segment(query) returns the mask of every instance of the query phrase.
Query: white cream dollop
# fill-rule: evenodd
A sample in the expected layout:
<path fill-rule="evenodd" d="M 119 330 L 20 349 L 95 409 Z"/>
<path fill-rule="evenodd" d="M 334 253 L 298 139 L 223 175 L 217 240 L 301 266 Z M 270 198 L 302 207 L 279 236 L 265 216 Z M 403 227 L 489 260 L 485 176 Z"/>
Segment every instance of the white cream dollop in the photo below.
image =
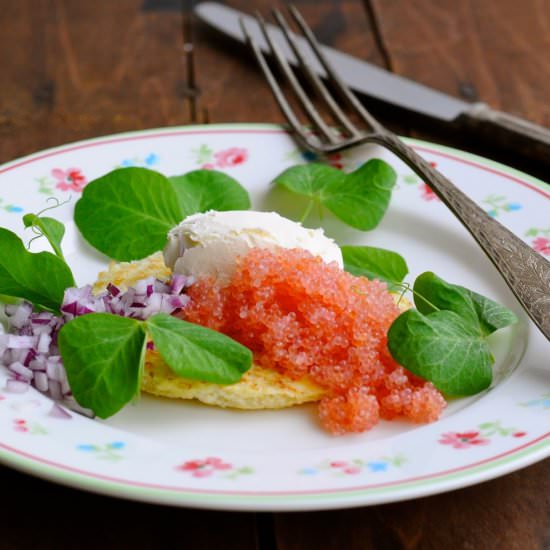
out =
<path fill-rule="evenodd" d="M 236 258 L 245 254 L 252 248 L 257 247 L 271 249 L 278 247 L 287 248 L 303 248 L 328 263 L 335 262 L 341 267 L 343 266 L 342 254 L 337 244 L 331 239 L 325 236 L 322 229 L 309 229 L 274 212 L 244 211 L 209 211 L 189 216 L 169 232 L 167 245 L 164 250 L 165 263 L 176 273 L 198 277 L 205 276 L 213 276 L 222 282 L 227 282 L 236 268 Z"/>

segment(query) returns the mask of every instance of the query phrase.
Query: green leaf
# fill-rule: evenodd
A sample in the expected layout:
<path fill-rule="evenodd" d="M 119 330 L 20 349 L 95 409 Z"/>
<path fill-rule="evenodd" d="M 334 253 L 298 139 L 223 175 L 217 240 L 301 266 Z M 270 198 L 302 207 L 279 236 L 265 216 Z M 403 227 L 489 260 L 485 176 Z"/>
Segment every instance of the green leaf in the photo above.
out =
<path fill-rule="evenodd" d="M 392 285 L 401 282 L 408 273 L 408 267 L 403 257 L 397 253 L 392 251 L 374 247 L 366 246 L 342 246 L 341 249 L 343 257 L 345 270 L 357 276 L 364 276 L 370 279 L 378 279 Z"/>
<path fill-rule="evenodd" d="M 414 291 L 414 301 L 417 308 L 421 313 L 427 314 L 439 310 L 448 310 L 456 313 L 477 332 L 481 333 L 481 329 L 473 301 L 469 293 L 460 287 L 448 283 L 432 272 L 424 272 L 416 278 L 413 289 Z"/>
<path fill-rule="evenodd" d="M 0 294 L 27 300 L 40 307 L 52 310 L 58 310 L 62 302 L 65 289 L 75 285 L 71 270 L 63 260 L 48 252 L 31 253 L 27 251 L 21 239 L 9 230 L 0 227 Z"/>
<path fill-rule="evenodd" d="M 314 199 L 320 199 L 322 191 L 328 186 L 335 182 L 341 181 L 346 177 L 344 173 L 336 168 L 327 165 L 316 163 L 309 163 L 290 167 L 274 179 L 274 183 L 298 194 Z"/>
<path fill-rule="evenodd" d="M 415 297 L 414 295 L 415 304 L 419 311 L 427 314 L 437 309 L 454 311 L 481 334 L 488 335 L 501 328 L 517 322 L 517 318 L 513 312 L 492 300 L 461 286 L 448 283 L 431 272 L 426 272 L 417 277 L 414 286 Z"/>
<path fill-rule="evenodd" d="M 4 294 L 0 294 L 0 303 L 5 304 L 10 304 L 15 305 L 21 303 L 21 299 L 16 297 L 10 296 Z"/>
<path fill-rule="evenodd" d="M 25 227 L 36 227 L 39 231 L 49 242 L 56 255 L 64 260 L 61 248 L 61 243 L 65 233 L 65 225 L 53 218 L 47 217 L 41 217 L 33 213 L 22 216 Z"/>
<path fill-rule="evenodd" d="M 484 337 L 474 332 L 469 324 L 464 322 L 459 315 L 451 311 L 437 311 L 428 315 L 424 315 L 416 310 L 408 310 L 400 315 L 393 323 L 388 333 L 388 347 L 394 359 L 413 373 L 432 382 L 437 388 L 448 395 L 472 395 L 484 390 L 491 384 L 493 358 L 488 345 Z"/>
<path fill-rule="evenodd" d="M 99 418 L 106 418 L 116 413 L 138 393 L 142 368 L 146 346 L 146 334 L 142 322 L 132 319 L 105 313 L 90 313 L 74 319 L 64 325 L 59 334 L 59 347 L 70 386 L 74 397 L 81 406 L 92 409 Z"/>
<path fill-rule="evenodd" d="M 211 210 L 225 211 L 230 210 L 248 210 L 251 205 L 248 193 L 235 179 L 221 172 L 212 170 L 195 170 L 182 175 L 169 178 L 178 197 L 181 210 L 182 218 L 195 213 Z"/>
<path fill-rule="evenodd" d="M 322 204 L 326 207 L 336 216 L 350 226 L 364 231 L 374 229 L 379 223 L 387 210 L 391 196 L 392 189 L 395 184 L 397 176 L 393 168 L 384 161 L 377 159 L 372 159 L 340 180 L 334 179 L 322 190 L 321 199 Z"/>
<path fill-rule="evenodd" d="M 252 352 L 248 349 L 225 335 L 198 325 L 186 322 L 166 314 L 160 313 L 149 318 L 145 323 L 156 348 L 169 367 L 179 376 L 186 378 L 221 384 L 230 384 L 240 381 L 242 374 L 252 366 Z"/>
<path fill-rule="evenodd" d="M 177 195 L 170 181 L 161 174 L 144 168 L 130 167 L 115 170 L 89 183 L 76 204 L 74 219 L 83 236 L 91 245 L 111 258 L 120 261 L 129 261 L 143 258 L 163 248 L 166 242 L 168 231 L 182 219 Z"/>
<path fill-rule="evenodd" d="M 490 334 L 501 328 L 508 326 L 517 322 L 518 318 L 512 311 L 498 303 L 484 296 L 463 287 L 459 287 L 468 293 L 471 297 L 482 329 L 485 334 Z"/>
<path fill-rule="evenodd" d="M 306 196 L 319 202 L 345 223 L 357 229 L 366 230 L 373 229 L 379 223 L 387 209 L 391 196 L 391 192 L 398 176 L 390 165 L 379 159 L 372 159 L 361 166 L 356 170 L 347 174 L 331 166 L 315 163 L 300 165 L 289 168 L 275 178 L 274 182 L 296 193 Z"/>

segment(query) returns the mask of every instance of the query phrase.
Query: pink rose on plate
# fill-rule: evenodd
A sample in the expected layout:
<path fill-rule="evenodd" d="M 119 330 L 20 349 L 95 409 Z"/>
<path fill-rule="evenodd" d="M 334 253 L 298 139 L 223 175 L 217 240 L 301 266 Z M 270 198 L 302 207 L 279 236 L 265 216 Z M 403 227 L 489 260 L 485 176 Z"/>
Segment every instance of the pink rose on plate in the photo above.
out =
<path fill-rule="evenodd" d="M 429 201 L 436 200 L 440 200 L 434 192 L 426 183 L 422 183 L 421 186 L 421 196 L 423 200 Z"/>
<path fill-rule="evenodd" d="M 65 170 L 54 168 L 51 173 L 56 181 L 56 187 L 64 191 L 72 191 L 81 192 L 87 183 L 87 179 L 79 168 L 70 168 Z"/>
<path fill-rule="evenodd" d="M 189 460 L 177 467 L 178 470 L 188 472 L 194 477 L 208 477 L 218 470 L 230 470 L 234 467 L 229 463 L 225 462 L 221 459 L 217 457 L 209 457 L 205 459 L 199 459 Z"/>
<path fill-rule="evenodd" d="M 245 162 L 248 158 L 248 153 L 247 149 L 243 148 L 234 147 L 225 150 L 219 151 L 214 154 L 214 157 L 216 161 L 216 165 L 221 168 L 225 168 L 229 167 L 236 166 Z"/>
<path fill-rule="evenodd" d="M 484 445 L 488 444 L 490 440 L 482 437 L 479 431 L 470 431 L 468 432 L 450 432 L 442 434 L 442 437 L 439 441 L 439 443 L 451 446 L 456 449 L 465 449 L 474 446 Z"/>
<path fill-rule="evenodd" d="M 550 239 L 545 237 L 537 237 L 537 238 L 533 240 L 532 245 L 535 250 L 545 255 L 550 255 Z"/>

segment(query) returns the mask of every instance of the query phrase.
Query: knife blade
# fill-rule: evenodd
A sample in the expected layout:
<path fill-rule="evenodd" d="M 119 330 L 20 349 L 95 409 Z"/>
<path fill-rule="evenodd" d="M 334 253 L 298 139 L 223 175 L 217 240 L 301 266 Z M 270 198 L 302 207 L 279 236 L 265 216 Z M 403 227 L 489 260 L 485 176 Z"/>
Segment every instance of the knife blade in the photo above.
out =
<path fill-rule="evenodd" d="M 550 130 L 515 116 L 494 110 L 484 103 L 470 103 L 395 74 L 345 53 L 323 45 L 322 49 L 331 64 L 345 83 L 353 90 L 412 111 L 454 124 L 459 127 L 466 127 L 500 145 L 541 161 L 550 164 Z M 195 13 L 203 22 L 243 43 L 245 39 L 240 23 L 242 18 L 247 28 L 264 52 L 270 52 L 261 30 L 255 18 L 239 11 L 216 2 L 202 2 L 195 7 Z M 280 30 L 273 25 L 268 25 L 269 30 L 277 41 L 284 55 L 291 65 L 296 65 L 297 61 Z M 296 35 L 297 40 L 307 56 L 314 71 L 322 77 L 326 76 L 324 69 L 315 56 L 306 40 Z"/>

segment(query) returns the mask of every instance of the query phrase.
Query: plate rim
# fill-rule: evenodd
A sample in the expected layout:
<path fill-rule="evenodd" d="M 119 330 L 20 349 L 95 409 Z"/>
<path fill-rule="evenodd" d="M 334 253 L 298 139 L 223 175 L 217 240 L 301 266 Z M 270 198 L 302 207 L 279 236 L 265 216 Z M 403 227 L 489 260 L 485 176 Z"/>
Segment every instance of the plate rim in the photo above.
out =
<path fill-rule="evenodd" d="M 419 477 L 356 488 L 345 488 L 278 494 L 265 491 L 260 494 L 248 492 L 209 490 L 157 486 L 153 484 L 138 486 L 131 481 L 103 476 L 54 463 L 20 450 L 11 448 L 0 441 L 0 462 L 26 473 L 61 484 L 98 493 L 141 501 L 211 509 L 253 511 L 263 510 L 284 511 L 332 509 L 379 504 L 431 495 L 480 483 L 523 468 L 550 456 L 550 431 L 534 440 L 497 455 L 469 465 Z M 162 127 L 110 134 L 64 144 L 32 153 L 0 165 L 0 174 L 41 159 L 79 149 L 159 135 L 174 136 L 179 134 L 260 133 L 290 134 L 288 127 L 276 124 L 256 123 L 225 123 L 221 124 Z M 481 156 L 451 147 L 413 138 L 403 139 L 419 150 L 429 150 L 513 180 L 550 199 L 550 186 L 541 180 L 514 168 Z"/>

